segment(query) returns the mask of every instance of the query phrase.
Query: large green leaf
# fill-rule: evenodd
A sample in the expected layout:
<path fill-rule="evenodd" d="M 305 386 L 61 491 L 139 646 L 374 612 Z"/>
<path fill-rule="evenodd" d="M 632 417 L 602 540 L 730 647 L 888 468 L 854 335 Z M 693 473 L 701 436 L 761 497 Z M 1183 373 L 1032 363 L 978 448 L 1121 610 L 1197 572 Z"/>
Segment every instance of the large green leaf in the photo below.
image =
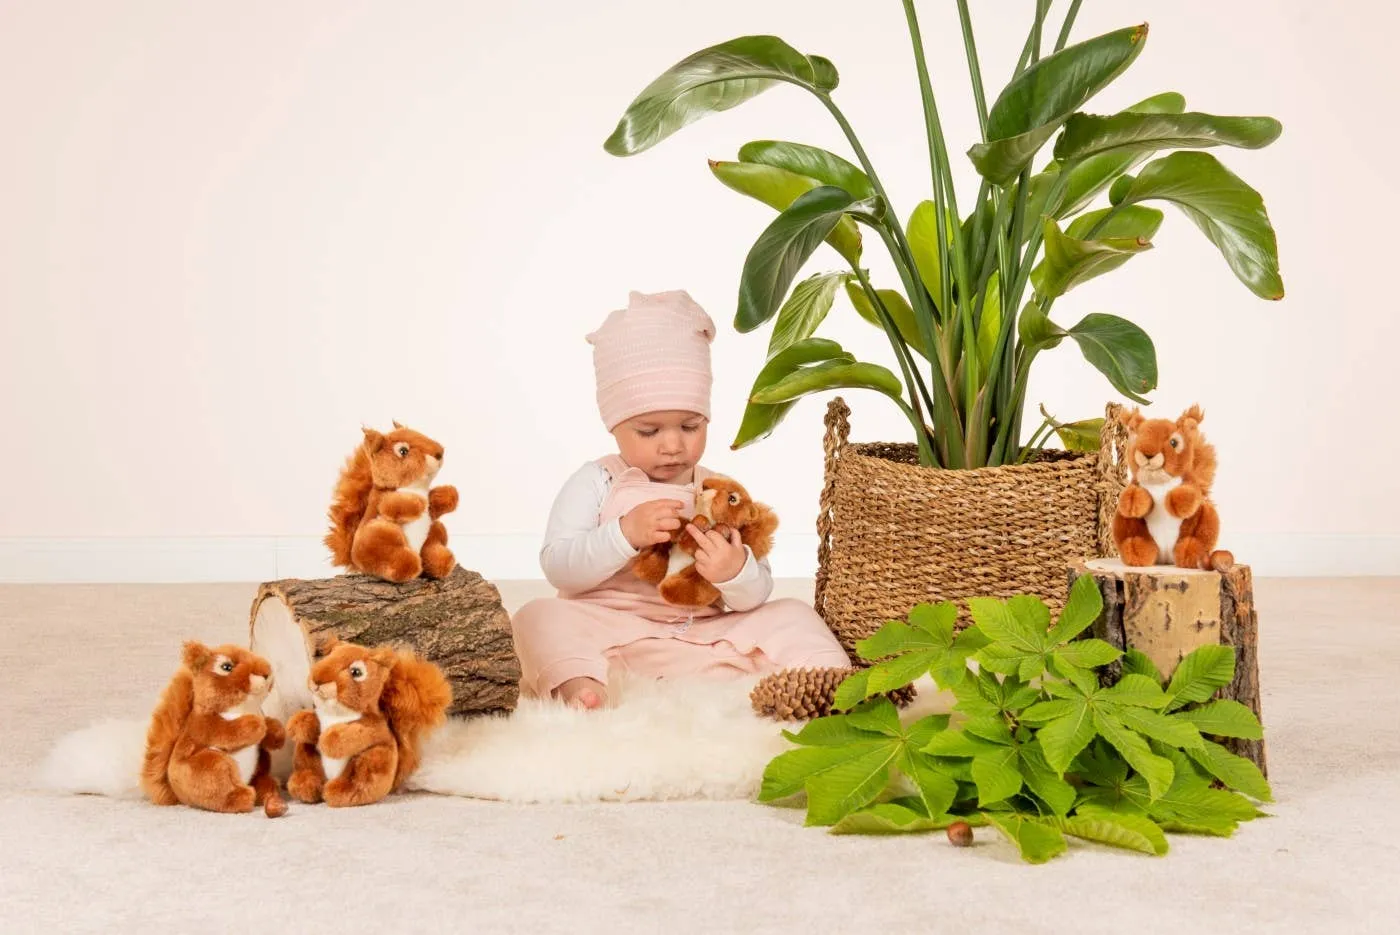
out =
<path fill-rule="evenodd" d="M 901 385 L 897 377 L 888 369 L 876 364 L 829 361 L 809 367 L 801 368 L 755 392 L 751 398 L 757 402 L 768 404 L 786 402 L 812 393 L 835 389 L 858 388 L 874 390 L 900 399 Z"/>
<path fill-rule="evenodd" d="M 880 740 L 882 735 L 859 725 L 844 715 L 830 715 L 809 720 L 798 732 L 783 731 L 784 735 L 792 743 L 802 746 L 839 746 L 847 744 Z"/>
<path fill-rule="evenodd" d="M 875 204 L 856 201 L 848 192 L 831 186 L 820 186 L 799 196 L 762 232 L 748 253 L 741 276 L 739 302 L 734 327 L 741 332 L 751 331 L 770 319 L 779 309 L 798 271 L 825 238 L 829 236 L 848 210 L 875 210 Z"/>
<path fill-rule="evenodd" d="M 1050 808 L 1053 814 L 1065 815 L 1075 803 L 1077 793 L 1074 787 L 1059 776 L 1048 764 L 1038 743 L 1031 743 L 1018 747 L 1019 767 L 1027 787 Z"/>
<path fill-rule="evenodd" d="M 1140 735 L 1126 727 L 1121 721 L 1104 711 L 1094 710 L 1094 727 L 1119 753 L 1139 775 L 1146 779 L 1152 800 L 1162 796 L 1168 789 L 1173 781 L 1174 769 L 1171 761 L 1154 753 Z"/>
<path fill-rule="evenodd" d="M 1207 701 L 1219 689 L 1230 683 L 1234 676 L 1235 666 L 1235 651 L 1233 647 L 1214 644 L 1199 646 L 1178 663 L 1166 690 L 1167 702 L 1165 710 L 1170 711 L 1189 703 Z"/>
<path fill-rule="evenodd" d="M 751 390 L 751 396 L 760 389 L 778 381 L 803 366 L 821 361 L 838 361 L 854 363 L 854 357 L 844 351 L 837 342 L 819 338 L 808 337 L 797 341 L 773 355 L 760 371 Z M 747 405 L 739 431 L 730 447 L 737 449 L 768 436 L 786 415 L 794 403 L 790 401 L 776 404 L 760 404 L 751 402 Z"/>
<path fill-rule="evenodd" d="M 812 336 L 829 312 L 837 289 L 850 274 L 843 272 L 829 272 L 814 275 L 797 284 L 778 313 L 770 339 L 768 353 L 769 360 L 785 349 Z"/>
<path fill-rule="evenodd" d="M 1282 126 L 1275 118 L 1223 116 L 1192 112 L 1176 114 L 1122 113 L 1109 116 L 1074 114 L 1066 123 L 1054 151 L 1056 160 L 1076 161 L 1108 153 L 1149 152 L 1166 149 L 1203 148 L 1224 145 L 1252 149 L 1269 145 L 1280 135 Z"/>
<path fill-rule="evenodd" d="M 1077 703 L 1071 701 L 1071 707 L 1066 713 L 1047 724 L 1036 733 L 1048 764 L 1057 774 L 1062 775 L 1073 760 L 1095 736 L 1097 732 L 1090 706 L 1081 698 Z M 1037 709 L 1034 705 L 1026 714 Z"/>
<path fill-rule="evenodd" d="M 996 753 L 979 755 L 973 759 L 971 767 L 973 778 L 978 790 L 978 804 L 983 806 L 1002 801 L 1017 793 L 1022 788 L 1023 779 L 1017 767 L 1018 757 L 1015 747 L 1001 747 Z"/>
<path fill-rule="evenodd" d="M 1155 710 L 1163 708 L 1167 703 L 1167 697 L 1157 682 L 1149 677 L 1137 674 L 1125 674 L 1112 687 L 1102 690 L 1097 696 L 1114 705 L 1150 708 Z"/>
<path fill-rule="evenodd" d="M 1247 739 L 1261 739 L 1263 735 L 1262 727 L 1251 709 L 1234 700 L 1223 699 L 1178 711 L 1172 716 L 1192 724 L 1202 733 L 1216 736 Z"/>
<path fill-rule="evenodd" d="M 1055 625 L 1049 632 L 1049 639 L 1056 644 L 1072 640 L 1094 623 L 1101 613 L 1103 605 L 1102 595 L 1092 575 L 1081 575 L 1070 588 L 1070 593 Z"/>
<path fill-rule="evenodd" d="M 911 214 L 906 229 L 907 240 L 920 278 L 924 286 L 932 296 L 939 297 L 941 292 L 940 267 L 942 254 L 949 250 L 957 220 L 950 212 L 946 215 L 944 229 L 940 236 L 936 219 L 936 203 L 930 200 L 919 202 Z"/>
<path fill-rule="evenodd" d="M 744 36 L 704 49 L 683 59 L 648 85 L 630 104 L 604 146 L 610 154 L 624 156 L 642 152 L 687 125 L 706 116 L 735 107 L 770 88 L 778 81 L 792 82 L 817 91 L 821 90 L 812 62 L 776 36 Z"/>
<path fill-rule="evenodd" d="M 889 621 L 869 637 L 858 641 L 855 645 L 856 652 L 863 660 L 876 661 L 898 653 L 939 648 L 946 646 L 948 642 L 922 628 L 909 625 L 903 621 Z"/>
<path fill-rule="evenodd" d="M 894 739 L 884 746 L 865 750 L 842 760 L 808 778 L 805 784 L 808 796 L 807 825 L 832 825 L 851 812 L 872 802 L 886 788 L 891 766 L 897 757 L 901 745 Z M 810 750 L 833 750 L 854 748 L 802 748 L 799 752 Z"/>
<path fill-rule="evenodd" d="M 943 829 L 957 821 L 965 820 L 959 817 L 941 814 L 932 819 L 905 805 L 890 802 L 880 802 L 851 813 L 829 828 L 831 834 L 898 834 Z"/>
<path fill-rule="evenodd" d="M 821 184 L 838 187 L 858 198 L 865 198 L 876 194 L 869 179 L 861 169 L 840 156 L 819 148 L 803 144 L 782 141 L 762 140 L 745 144 L 739 151 L 739 159 L 743 162 L 772 166 L 815 180 Z"/>
<path fill-rule="evenodd" d="M 1235 754 L 1220 745 L 1210 741 L 1204 741 L 1201 748 L 1187 751 L 1190 758 L 1230 788 L 1265 802 L 1272 801 L 1271 789 L 1258 767 L 1251 761 Z"/>
<path fill-rule="evenodd" d="M 1166 854 L 1169 848 L 1166 837 L 1161 828 L 1148 818 L 1134 815 L 1114 814 L 1094 810 L 1087 814 L 1078 814 L 1065 818 L 1049 818 L 1045 820 L 1067 834 L 1087 840 L 1158 856 Z"/>
<path fill-rule="evenodd" d="M 1115 178 L 1144 161 L 1150 154 L 1142 152 L 1112 153 L 1088 158 L 1065 167 L 1053 160 L 1046 169 L 1031 178 L 1027 213 L 1028 223 L 1023 226 L 1023 241 L 1029 238 L 1036 222 L 1045 214 L 1060 218 L 1075 214 L 1084 207 Z M 1185 107 L 1184 97 L 1175 92 L 1166 92 L 1147 99 L 1125 109 L 1124 113 L 1181 113 Z M 1062 170 L 1069 173 L 1056 210 L 1047 211 L 1046 203 L 1050 191 Z"/>
<path fill-rule="evenodd" d="M 906 746 L 897 763 L 899 768 L 916 786 L 926 814 L 939 815 L 947 811 L 957 797 L 957 782 L 939 770 L 932 756 Z"/>
<path fill-rule="evenodd" d="M 1193 725 L 1150 709 L 1125 706 L 1115 708 L 1114 714 L 1123 724 L 1147 737 L 1172 746 L 1185 749 L 1201 749 L 1205 742 Z"/>
<path fill-rule="evenodd" d="M 979 363 L 984 373 L 988 369 L 1000 336 L 1000 331 L 1002 324 L 1002 315 L 999 273 L 994 271 L 990 276 L 986 285 L 981 318 L 977 325 L 977 345 Z"/>
<path fill-rule="evenodd" d="M 1022 72 L 1008 84 L 989 111 L 986 128 L 986 141 L 973 146 L 967 153 L 982 176 L 996 184 L 1006 184 L 1031 161 L 1037 151 L 1075 111 L 1128 67 L 1140 52 L 1148 32 L 1145 24 L 1112 32 L 1066 48 L 1043 59 Z"/>
<path fill-rule="evenodd" d="M 709 165 L 712 172 L 727 187 L 756 199 L 781 212 L 786 209 L 800 196 L 824 183 L 782 168 L 754 163 L 710 160 Z M 859 263 L 862 250 L 862 238 L 855 221 L 850 217 L 841 217 L 827 238 L 827 242 L 853 266 Z"/>
<path fill-rule="evenodd" d="M 1237 277 L 1262 299 L 1281 299 L 1285 293 L 1278 269 L 1277 240 L 1262 199 L 1258 192 L 1226 168 L 1211 154 L 1199 152 L 1177 152 L 1148 163 L 1134 180 L 1112 192 L 1115 204 L 1131 204 L 1157 199 L 1169 201 L 1177 205 L 1218 248 Z"/>
<path fill-rule="evenodd" d="M 897 290 L 877 289 L 876 293 L 889 314 L 905 344 L 927 359 L 929 355 L 918 326 L 914 312 L 904 295 Z M 859 315 L 874 326 L 883 330 L 883 324 L 862 285 L 857 280 L 848 280 L 845 287 L 848 298 Z"/>
<path fill-rule="evenodd" d="M 867 668 L 862 668 L 854 671 L 844 679 L 838 687 L 833 697 L 832 705 L 834 710 L 848 710 L 863 701 L 868 695 L 868 684 L 871 671 Z"/>
<path fill-rule="evenodd" d="M 1056 298 L 1081 283 L 1117 268 L 1134 255 L 1151 249 L 1151 243 L 1144 237 L 1104 237 L 1094 240 L 1076 240 L 1063 233 L 1055 221 L 1047 218 L 1044 222 L 1045 257 L 1033 270 L 1030 279 L 1040 299 Z"/>
<path fill-rule="evenodd" d="M 1153 341 L 1143 330 L 1131 322 L 1113 315 L 1092 312 L 1066 333 L 1077 342 L 1085 358 L 1102 373 L 1119 392 L 1137 402 L 1144 404 L 1150 402 L 1140 394 L 1152 391 L 1157 385 L 1157 366 Z"/>
<path fill-rule="evenodd" d="M 836 768 L 842 764 L 874 752 L 887 751 L 892 759 L 897 749 L 897 744 L 888 738 L 879 737 L 863 743 L 848 743 L 836 746 L 806 746 L 780 754 L 767 764 L 765 769 L 759 794 L 759 801 L 768 802 L 797 794 L 812 777 Z"/>
<path fill-rule="evenodd" d="M 929 669 L 943 654 L 942 648 L 903 653 L 893 658 L 872 666 L 867 691 L 871 694 L 889 692 L 907 685 L 927 673 Z"/>
<path fill-rule="evenodd" d="M 1106 665 L 1118 659 L 1122 652 L 1104 641 L 1092 638 L 1073 641 L 1058 649 L 1053 654 L 1057 661 L 1083 669 L 1091 669 Z"/>
<path fill-rule="evenodd" d="M 1034 864 L 1044 863 L 1067 850 L 1067 844 L 1059 829 L 1032 818 L 1020 814 L 988 812 L 986 817 L 1018 850 L 1023 859 Z"/>
<path fill-rule="evenodd" d="M 1089 419 L 1054 425 L 1054 430 L 1066 450 L 1074 452 L 1091 453 L 1099 451 L 1101 446 L 1101 435 L 1105 421 L 1102 416 Z"/>
<path fill-rule="evenodd" d="M 1122 669 L 1122 674 L 1138 674 L 1150 678 L 1159 685 L 1163 683 L 1164 679 L 1160 672 L 1150 658 L 1140 651 L 1130 647 L 1124 654 Z"/>

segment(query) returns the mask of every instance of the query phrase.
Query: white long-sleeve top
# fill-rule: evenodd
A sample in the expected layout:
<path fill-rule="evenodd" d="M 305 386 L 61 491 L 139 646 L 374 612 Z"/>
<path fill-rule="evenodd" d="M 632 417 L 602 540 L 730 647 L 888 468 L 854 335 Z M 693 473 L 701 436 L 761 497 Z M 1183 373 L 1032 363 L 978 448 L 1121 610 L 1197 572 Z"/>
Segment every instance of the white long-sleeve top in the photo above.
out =
<path fill-rule="evenodd" d="M 627 541 L 617 518 L 599 525 L 599 514 L 612 482 L 611 475 L 599 464 L 589 461 L 568 479 L 556 497 L 549 518 L 540 560 L 546 579 L 563 594 L 577 594 L 594 588 L 622 569 L 639 552 Z M 727 582 L 715 583 L 727 608 L 736 611 L 752 610 L 767 601 L 773 589 L 771 570 L 766 560 L 758 560 L 746 545 L 747 560 L 738 574 Z"/>

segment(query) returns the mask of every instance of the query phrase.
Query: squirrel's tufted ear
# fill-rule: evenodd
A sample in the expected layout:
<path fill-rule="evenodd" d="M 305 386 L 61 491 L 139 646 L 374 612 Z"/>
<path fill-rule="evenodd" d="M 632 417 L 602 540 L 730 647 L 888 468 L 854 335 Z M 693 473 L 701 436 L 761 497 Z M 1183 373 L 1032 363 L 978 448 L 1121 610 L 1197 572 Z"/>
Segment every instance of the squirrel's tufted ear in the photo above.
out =
<path fill-rule="evenodd" d="M 402 430 L 406 427 L 396 421 L 392 421 L 393 427 L 397 430 Z"/>
<path fill-rule="evenodd" d="M 1120 413 L 1118 417 L 1119 422 L 1123 425 L 1130 431 L 1136 431 L 1145 420 L 1140 408 L 1135 407 L 1130 410 L 1125 410 Z"/>
<path fill-rule="evenodd" d="M 316 646 L 316 654 L 320 657 L 328 656 L 334 649 L 341 645 L 342 641 L 334 635 L 330 635 L 319 639 Z"/>
<path fill-rule="evenodd" d="M 193 672 L 199 672 L 209 661 L 213 652 L 203 644 L 196 641 L 188 641 L 184 643 L 182 657 L 185 666 Z"/>
<path fill-rule="evenodd" d="M 367 427 L 362 428 L 364 436 L 364 446 L 367 452 L 371 454 L 378 452 L 383 446 L 385 441 L 384 436 L 374 429 Z"/>
<path fill-rule="evenodd" d="M 1204 418 L 1204 412 L 1198 404 L 1194 404 L 1188 409 L 1187 409 L 1177 421 L 1177 426 L 1184 431 L 1193 431 Z"/>
<path fill-rule="evenodd" d="M 397 654 L 391 647 L 381 647 L 373 650 L 370 654 L 370 659 L 388 669 L 392 669 L 397 661 Z"/>

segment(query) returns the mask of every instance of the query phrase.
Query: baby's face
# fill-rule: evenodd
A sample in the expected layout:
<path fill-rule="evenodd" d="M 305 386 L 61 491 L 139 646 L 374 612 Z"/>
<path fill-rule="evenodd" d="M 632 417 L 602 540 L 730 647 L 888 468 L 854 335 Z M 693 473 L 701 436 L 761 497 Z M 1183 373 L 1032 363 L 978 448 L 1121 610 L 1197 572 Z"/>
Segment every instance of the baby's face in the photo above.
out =
<path fill-rule="evenodd" d="M 631 466 L 642 469 L 654 482 L 688 484 L 693 478 L 692 471 L 704 453 L 707 437 L 707 419 L 700 414 L 682 411 L 665 411 L 642 414 L 621 423 L 612 430 L 624 460 Z"/>

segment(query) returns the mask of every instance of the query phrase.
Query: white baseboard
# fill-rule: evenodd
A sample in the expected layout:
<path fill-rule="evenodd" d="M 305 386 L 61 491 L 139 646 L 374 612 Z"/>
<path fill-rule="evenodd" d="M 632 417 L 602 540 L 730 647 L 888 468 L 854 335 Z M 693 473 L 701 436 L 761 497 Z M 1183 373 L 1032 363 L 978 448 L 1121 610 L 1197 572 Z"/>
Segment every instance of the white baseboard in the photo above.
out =
<path fill-rule="evenodd" d="M 299 537 L 61 538 L 0 538 L 0 583 L 150 583 L 247 582 L 328 576 L 335 573 L 317 536 Z M 1240 561 L 1250 564 L 1256 576 L 1400 576 L 1400 536 L 1359 536 L 1298 533 L 1235 536 L 1227 543 Z M 453 536 L 450 543 L 461 564 L 495 580 L 540 579 L 538 560 L 539 538 L 533 535 Z M 811 577 L 816 571 L 816 535 L 788 535 L 781 538 L 770 559 L 775 576 L 785 578 Z"/>

